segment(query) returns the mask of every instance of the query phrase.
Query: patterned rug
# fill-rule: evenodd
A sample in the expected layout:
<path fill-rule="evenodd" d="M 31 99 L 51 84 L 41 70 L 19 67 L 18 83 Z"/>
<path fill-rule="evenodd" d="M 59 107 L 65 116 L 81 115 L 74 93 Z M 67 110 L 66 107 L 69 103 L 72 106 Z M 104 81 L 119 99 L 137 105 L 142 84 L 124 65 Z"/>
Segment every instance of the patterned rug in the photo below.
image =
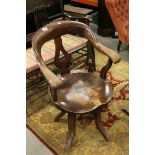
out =
<path fill-rule="evenodd" d="M 111 137 L 111 142 L 106 142 L 97 129 L 96 130 L 94 119 L 91 114 L 79 115 L 77 118 L 76 134 L 73 143 L 70 155 L 128 155 L 129 153 L 128 145 L 129 137 L 129 125 L 128 121 L 129 119 L 127 115 L 122 111 L 123 108 L 128 109 L 128 103 L 129 99 L 128 96 L 129 92 L 128 69 L 128 63 L 123 61 L 122 60 L 119 64 L 113 65 L 111 69 L 108 73 L 108 78 L 110 78 L 112 82 L 114 90 L 113 97 L 112 101 L 109 104 L 108 109 L 102 111 L 102 118 L 104 127 L 106 127 Z M 46 92 L 41 92 L 34 97 L 34 100 L 31 100 L 31 104 L 29 104 L 28 111 L 31 114 L 27 118 L 27 126 L 48 148 L 55 154 L 62 155 L 66 153 L 64 153 L 65 141 L 67 130 L 67 118 L 66 114 L 59 122 L 54 122 L 54 117 L 60 112 L 55 107 L 48 103 L 47 99 Z M 106 61 L 107 58 L 102 54 L 96 51 L 96 57 L 97 67 L 98 71 Z"/>

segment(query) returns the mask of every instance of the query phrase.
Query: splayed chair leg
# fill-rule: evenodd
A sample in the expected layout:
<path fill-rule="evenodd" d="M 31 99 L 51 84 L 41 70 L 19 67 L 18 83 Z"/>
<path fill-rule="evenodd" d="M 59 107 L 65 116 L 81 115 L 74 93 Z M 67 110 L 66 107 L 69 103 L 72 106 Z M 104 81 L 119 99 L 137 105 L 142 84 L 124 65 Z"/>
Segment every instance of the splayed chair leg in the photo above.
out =
<path fill-rule="evenodd" d="M 99 110 L 95 112 L 95 119 L 96 127 L 104 137 L 107 142 L 111 140 L 110 137 L 107 132 L 103 125 L 103 123 L 101 119 L 101 113 Z"/>
<path fill-rule="evenodd" d="M 129 111 L 126 109 L 122 109 L 123 112 L 129 116 Z"/>
<path fill-rule="evenodd" d="M 118 53 L 119 53 L 122 42 L 122 41 L 119 40 L 117 48 Z"/>
<path fill-rule="evenodd" d="M 76 114 L 70 113 L 68 113 L 68 131 L 66 141 L 66 146 L 65 151 L 68 152 L 70 151 L 73 139 L 75 135 L 76 123 Z"/>
<path fill-rule="evenodd" d="M 54 121 L 57 122 L 61 119 L 60 118 L 64 116 L 66 112 L 62 111 L 56 116 Z"/>

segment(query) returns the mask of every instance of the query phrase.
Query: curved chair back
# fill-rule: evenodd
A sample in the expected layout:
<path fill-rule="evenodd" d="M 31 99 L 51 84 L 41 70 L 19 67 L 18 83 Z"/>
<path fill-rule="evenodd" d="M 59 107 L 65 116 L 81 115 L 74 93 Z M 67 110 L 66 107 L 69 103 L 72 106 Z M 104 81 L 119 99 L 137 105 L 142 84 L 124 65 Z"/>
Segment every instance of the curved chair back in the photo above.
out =
<path fill-rule="evenodd" d="M 44 43 L 45 43 L 50 40 L 54 39 L 55 47 L 55 53 L 54 62 L 56 66 L 57 67 L 61 70 L 61 74 L 66 74 L 70 72 L 69 69 L 71 61 L 71 57 L 69 53 L 64 49 L 62 42 L 61 36 L 67 34 L 79 35 L 80 36 L 90 40 L 96 40 L 92 30 L 91 30 L 89 26 L 80 22 L 74 21 L 56 21 L 58 22 L 53 22 L 49 24 L 38 30 L 32 39 L 32 46 L 38 63 L 40 67 L 43 66 L 45 66 L 45 64 L 42 58 L 41 53 L 41 49 Z M 60 52 L 63 53 L 64 57 L 60 61 Z"/>

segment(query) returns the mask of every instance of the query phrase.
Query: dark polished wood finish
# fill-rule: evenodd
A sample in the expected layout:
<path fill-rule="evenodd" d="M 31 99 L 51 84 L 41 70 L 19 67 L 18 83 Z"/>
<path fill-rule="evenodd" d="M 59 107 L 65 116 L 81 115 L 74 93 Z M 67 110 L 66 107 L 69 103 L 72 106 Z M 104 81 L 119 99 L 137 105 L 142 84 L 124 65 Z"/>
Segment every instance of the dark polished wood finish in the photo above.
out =
<path fill-rule="evenodd" d="M 90 112 L 100 106 L 107 103 L 111 100 L 112 94 L 112 89 L 111 82 L 107 80 L 103 80 L 97 72 L 93 72 L 95 73 L 79 73 L 67 74 L 64 78 L 63 76 L 64 81 L 63 85 L 59 88 L 58 87 L 57 92 L 58 102 L 55 104 L 59 105 L 62 109 L 64 109 L 69 112 L 79 113 L 83 113 Z M 74 99 L 73 97 L 72 95 L 74 95 Z"/>
<path fill-rule="evenodd" d="M 104 79 L 106 79 L 106 76 L 108 71 L 112 65 L 112 63 L 111 59 L 108 59 L 108 61 L 106 65 L 101 69 L 100 77 Z"/>
<path fill-rule="evenodd" d="M 73 139 L 75 135 L 76 123 L 76 114 L 72 113 L 68 113 L 68 131 L 66 139 L 66 149 L 65 147 L 66 152 L 69 152 L 72 144 Z"/>
<path fill-rule="evenodd" d="M 103 123 L 101 119 L 101 114 L 100 110 L 96 110 L 94 113 L 95 117 L 95 121 L 96 127 L 100 132 L 103 136 L 108 143 L 110 140 L 111 140 L 109 135 L 106 130 L 103 126 Z"/>
<path fill-rule="evenodd" d="M 129 116 L 129 111 L 126 109 L 122 109 L 123 112 Z"/>
<path fill-rule="evenodd" d="M 60 118 L 66 113 L 68 113 L 68 132 L 66 142 L 66 151 L 68 152 L 71 148 L 72 142 L 75 134 L 76 124 L 76 113 L 86 113 L 91 112 L 94 114 L 96 126 L 101 133 L 104 137 L 107 142 L 110 138 L 103 126 L 101 119 L 100 109 L 105 108 L 110 101 L 112 97 L 112 92 L 113 92 L 111 83 L 106 77 L 107 71 L 109 70 L 113 63 L 117 63 L 120 61 L 120 57 L 118 53 L 113 51 L 97 42 L 95 37 L 92 31 L 89 26 L 80 22 L 70 21 L 57 21 L 59 22 L 54 22 L 47 25 L 45 30 L 39 29 L 35 34 L 32 40 L 32 44 L 34 52 L 40 68 L 49 85 L 49 92 L 51 100 L 58 109 L 62 111 L 56 118 L 55 121 L 59 121 Z M 65 50 L 62 43 L 61 36 L 67 34 L 71 34 L 78 35 L 87 39 L 87 45 L 89 44 L 91 48 L 88 48 L 88 56 L 86 64 L 89 72 L 78 71 L 74 73 L 70 73 L 70 63 L 71 59 L 69 54 Z M 56 66 L 61 70 L 61 78 L 58 78 L 52 71 L 48 69 L 41 56 L 41 48 L 43 44 L 53 38 L 55 43 L 56 48 L 55 53 L 55 57 L 54 61 Z M 94 66 L 93 61 L 91 65 L 87 62 L 89 58 L 94 56 L 94 53 L 90 50 L 92 47 L 101 52 L 109 58 L 106 65 L 101 69 L 101 74 L 95 72 L 95 68 L 91 69 L 89 66 Z M 64 56 L 60 62 L 59 56 L 61 50 Z"/>

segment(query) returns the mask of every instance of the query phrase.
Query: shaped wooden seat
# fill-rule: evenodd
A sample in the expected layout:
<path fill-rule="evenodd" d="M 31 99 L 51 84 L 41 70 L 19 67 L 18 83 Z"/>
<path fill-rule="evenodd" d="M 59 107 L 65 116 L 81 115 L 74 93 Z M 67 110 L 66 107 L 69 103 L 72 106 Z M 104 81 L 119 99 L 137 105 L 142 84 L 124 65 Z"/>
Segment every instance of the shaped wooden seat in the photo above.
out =
<path fill-rule="evenodd" d="M 94 110 L 100 106 L 108 103 L 112 97 L 112 89 L 111 82 L 107 80 L 103 80 L 102 77 L 101 79 L 99 73 L 93 72 L 95 73 L 77 73 L 69 74 L 64 77 L 63 78 L 64 82 L 62 86 L 61 87 L 57 89 L 57 97 L 58 101 L 57 104 L 63 109 L 64 109 L 69 112 L 80 113 L 85 113 Z M 75 93 L 74 99 L 71 95 L 73 94 Z"/>
<path fill-rule="evenodd" d="M 93 32 L 88 25 L 79 22 L 71 21 L 59 21 L 48 24 L 44 27 L 47 29 L 41 29 L 37 31 L 33 38 L 32 42 L 33 50 L 39 66 L 44 76 L 48 83 L 49 87 L 49 96 L 51 101 L 57 108 L 61 110 L 60 114 L 54 119 L 57 123 L 61 117 L 66 113 L 68 114 L 68 132 L 66 140 L 66 151 L 70 150 L 75 133 L 76 125 L 76 113 L 83 113 L 92 112 L 94 115 L 96 126 L 101 133 L 104 137 L 106 141 L 110 141 L 110 137 L 104 128 L 101 118 L 100 110 L 106 107 L 110 101 L 112 97 L 112 87 L 106 76 L 108 71 L 112 65 L 112 63 L 117 63 L 120 61 L 120 57 L 118 53 L 113 51 L 97 42 L 93 33 Z M 70 34 L 86 38 L 87 50 L 87 58 L 85 64 L 88 73 L 81 73 L 79 72 L 75 73 L 71 73 L 71 69 L 70 64 L 71 60 L 71 56 L 65 49 L 62 43 L 62 39 L 61 37 L 66 34 Z M 46 64 L 43 60 L 41 53 L 41 49 L 43 44 L 54 38 L 55 48 L 55 54 L 54 61 L 55 65 L 61 72 L 61 77 L 59 77 L 52 72 L 49 68 L 47 68 Z M 95 71 L 95 65 L 94 48 L 104 54 L 109 58 L 106 65 L 101 69 L 100 74 Z M 60 54 L 63 54 L 63 58 L 60 60 Z"/>

